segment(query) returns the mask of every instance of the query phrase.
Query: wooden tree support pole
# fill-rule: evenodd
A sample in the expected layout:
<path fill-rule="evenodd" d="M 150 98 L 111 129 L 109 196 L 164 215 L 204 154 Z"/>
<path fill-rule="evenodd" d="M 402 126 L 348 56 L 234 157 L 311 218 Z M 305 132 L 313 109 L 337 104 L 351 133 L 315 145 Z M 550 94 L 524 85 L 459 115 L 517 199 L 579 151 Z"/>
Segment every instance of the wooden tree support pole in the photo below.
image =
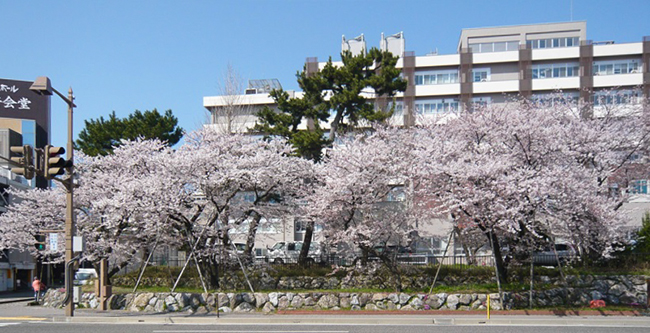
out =
<path fill-rule="evenodd" d="M 108 301 L 112 293 L 112 286 L 108 284 L 108 260 L 104 258 L 100 262 L 100 270 L 99 285 L 100 293 L 99 302 L 100 310 L 104 311 L 109 309 Z"/>
<path fill-rule="evenodd" d="M 431 295 L 433 289 L 436 282 L 444 260 L 446 257 L 447 252 L 453 236 L 454 231 L 453 230 L 450 233 L 448 241 L 446 245 L 445 252 L 444 250 L 442 259 L 439 264 L 433 281 L 429 292 L 429 295 Z"/>

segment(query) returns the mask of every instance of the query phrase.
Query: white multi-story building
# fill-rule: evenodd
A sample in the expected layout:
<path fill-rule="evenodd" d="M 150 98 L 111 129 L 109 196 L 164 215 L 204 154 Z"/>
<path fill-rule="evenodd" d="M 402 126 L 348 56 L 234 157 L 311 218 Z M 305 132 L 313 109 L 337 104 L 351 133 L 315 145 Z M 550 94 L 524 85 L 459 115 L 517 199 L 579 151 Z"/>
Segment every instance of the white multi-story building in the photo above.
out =
<path fill-rule="evenodd" d="M 643 37 L 641 41 L 624 43 L 587 40 L 586 21 L 465 29 L 461 32 L 456 53 L 443 55 L 435 53 L 419 56 L 405 50 L 404 33 L 381 37 L 380 48 L 401 56 L 397 64 L 408 82 L 407 91 L 396 96 L 394 122 L 400 125 L 413 125 L 430 117 L 438 117 L 470 109 L 475 105 L 502 103 L 517 97 L 543 99 L 561 91 L 565 98 L 578 102 L 584 111 L 590 112 L 604 104 L 635 103 L 650 97 L 650 37 Z M 257 111 L 267 106 L 273 108 L 275 102 L 268 96 L 269 88 L 280 87 L 277 81 L 256 81 L 251 82 L 244 95 L 204 97 L 204 107 L 211 113 L 211 125 L 232 132 L 246 131 L 254 125 Z M 343 37 L 342 48 L 355 54 L 366 51 L 365 36 L 361 36 L 348 40 Z M 308 72 L 317 71 L 326 64 L 314 58 L 308 58 L 305 67 Z M 647 207 L 649 201 L 643 196 L 628 205 Z M 302 92 L 288 91 L 290 97 L 300 97 Z M 639 194 L 648 194 L 646 186 L 639 186 Z M 638 184 L 647 184 L 647 179 L 641 179 Z M 614 98 L 612 91 L 618 92 Z"/>
<path fill-rule="evenodd" d="M 396 121 L 408 125 L 415 124 L 420 119 L 462 111 L 478 104 L 502 103 L 514 97 L 519 96 L 535 99 L 560 91 L 568 98 L 577 100 L 588 106 L 619 102 L 606 94 L 613 89 L 631 97 L 650 97 L 650 37 L 644 37 L 642 41 L 618 44 L 613 41 L 595 42 L 587 39 L 586 21 L 570 22 L 485 28 L 463 29 L 458 44 L 457 53 L 444 55 L 434 54 L 419 56 L 404 51 L 405 40 L 402 33 L 386 37 L 382 35 L 381 48 L 401 55 L 397 65 L 409 82 L 405 92 L 396 97 Z M 252 126 L 256 118 L 254 114 L 265 106 L 273 107 L 274 103 L 268 94 L 268 89 L 260 88 L 260 81 L 255 81 L 243 96 L 204 96 L 204 107 L 210 112 L 212 125 L 219 126 L 228 123 L 230 131 L 242 131 Z M 354 53 L 366 52 L 366 40 L 362 35 L 349 41 L 343 38 L 342 50 L 349 50 Z M 326 65 L 315 58 L 307 58 L 306 71 L 315 71 Z M 299 97 L 301 92 L 288 91 L 291 97 Z M 277 88 L 280 83 L 273 82 Z"/>

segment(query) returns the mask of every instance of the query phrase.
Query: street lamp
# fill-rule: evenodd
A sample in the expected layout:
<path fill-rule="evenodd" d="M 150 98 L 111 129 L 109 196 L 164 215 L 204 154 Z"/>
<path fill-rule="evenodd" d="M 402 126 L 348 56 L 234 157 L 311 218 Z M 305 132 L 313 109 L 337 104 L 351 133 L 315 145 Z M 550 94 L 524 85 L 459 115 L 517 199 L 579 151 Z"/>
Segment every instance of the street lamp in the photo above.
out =
<path fill-rule="evenodd" d="M 65 231 L 65 286 L 67 295 L 71 296 L 72 284 L 71 268 L 69 264 L 73 261 L 73 238 L 75 230 L 75 218 L 73 208 L 73 170 L 71 165 L 68 169 L 68 176 L 67 180 L 63 180 L 64 187 L 66 188 L 66 208 Z M 73 109 L 75 106 L 72 88 L 69 89 L 67 97 L 62 94 L 51 86 L 51 83 L 48 77 L 42 76 L 36 79 L 29 89 L 40 95 L 52 95 L 53 92 L 66 102 L 68 106 L 68 132 L 67 155 L 67 160 L 71 162 L 73 159 Z M 65 305 L 65 310 L 66 316 L 74 316 L 74 304 L 71 297 L 65 297 L 68 301 Z M 44 157 L 49 159 L 49 156 Z"/>

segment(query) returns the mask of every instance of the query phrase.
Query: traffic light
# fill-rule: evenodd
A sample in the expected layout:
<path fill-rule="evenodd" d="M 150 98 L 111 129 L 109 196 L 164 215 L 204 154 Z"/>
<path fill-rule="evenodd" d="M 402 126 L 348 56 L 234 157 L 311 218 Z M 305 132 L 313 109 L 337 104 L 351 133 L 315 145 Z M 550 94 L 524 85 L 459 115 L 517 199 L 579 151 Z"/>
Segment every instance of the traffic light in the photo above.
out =
<path fill-rule="evenodd" d="M 21 155 L 23 156 L 19 156 L 11 157 L 11 161 L 12 161 L 19 166 L 12 167 L 11 171 L 16 174 L 23 175 L 25 179 L 30 179 L 34 178 L 34 156 L 33 158 L 34 151 L 32 145 L 24 145 L 22 146 L 11 146 L 10 151 L 15 154 Z"/>
<path fill-rule="evenodd" d="M 65 169 L 72 166 L 72 161 L 68 161 L 63 158 L 59 155 L 65 154 L 65 149 L 62 147 L 57 147 L 46 145 L 45 148 L 45 157 L 43 174 L 46 179 L 51 179 L 57 176 L 65 173 Z"/>
<path fill-rule="evenodd" d="M 34 235 L 35 240 L 36 240 L 35 244 L 34 244 L 36 249 L 40 251 L 45 249 L 45 244 L 46 236 L 41 234 L 36 234 L 38 235 Z"/>

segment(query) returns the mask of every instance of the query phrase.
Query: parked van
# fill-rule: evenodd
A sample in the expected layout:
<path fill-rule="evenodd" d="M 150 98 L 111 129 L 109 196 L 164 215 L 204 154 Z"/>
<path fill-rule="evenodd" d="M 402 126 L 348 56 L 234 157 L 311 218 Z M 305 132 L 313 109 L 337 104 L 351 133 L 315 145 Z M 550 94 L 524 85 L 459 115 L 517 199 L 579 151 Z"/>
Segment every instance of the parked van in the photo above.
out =
<path fill-rule="evenodd" d="M 269 248 L 266 255 L 266 261 L 270 263 L 297 263 L 304 242 L 298 241 L 296 242 L 276 242 L 273 247 Z M 324 261 L 324 253 L 319 242 L 311 242 L 307 260 L 311 262 L 320 263 Z"/>
<path fill-rule="evenodd" d="M 78 269 L 75 275 L 74 284 L 77 285 L 83 285 L 90 284 L 90 281 L 98 278 L 98 276 L 95 269 L 91 268 L 82 268 Z"/>

